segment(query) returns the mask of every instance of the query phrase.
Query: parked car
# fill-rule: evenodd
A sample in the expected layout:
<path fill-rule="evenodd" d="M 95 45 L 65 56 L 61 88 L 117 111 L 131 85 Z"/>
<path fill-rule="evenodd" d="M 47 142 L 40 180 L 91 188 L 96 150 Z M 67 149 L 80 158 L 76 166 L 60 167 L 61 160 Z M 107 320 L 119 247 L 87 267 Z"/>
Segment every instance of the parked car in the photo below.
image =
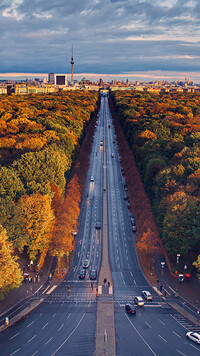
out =
<path fill-rule="evenodd" d="M 111 155 L 112 159 L 114 157 L 114 153 L 112 153 Z"/>
<path fill-rule="evenodd" d="M 101 225 L 100 222 L 97 222 L 96 225 L 96 229 L 101 229 Z"/>
<path fill-rule="evenodd" d="M 150 292 L 145 290 L 143 292 L 142 290 L 142 295 L 144 298 L 145 299 L 149 301 L 152 301 L 152 296 Z"/>
<path fill-rule="evenodd" d="M 130 219 L 134 219 L 135 221 L 135 218 L 133 214 L 132 213 L 129 215 Z"/>
<path fill-rule="evenodd" d="M 130 304 L 126 304 L 125 306 L 125 310 L 126 310 L 128 314 L 136 314 L 136 310 L 135 306 L 134 306 Z"/>
<path fill-rule="evenodd" d="M 129 197 L 126 195 L 124 196 L 124 200 L 128 200 Z"/>
<path fill-rule="evenodd" d="M 88 268 L 89 266 L 89 260 L 88 259 L 84 259 L 83 262 L 83 266 L 82 264 L 83 268 Z"/>
<path fill-rule="evenodd" d="M 136 219 L 132 218 L 129 220 L 131 221 L 131 225 L 134 226 L 135 224 L 135 220 Z"/>
<path fill-rule="evenodd" d="M 131 207 L 131 203 L 128 203 L 127 206 L 129 210 Z"/>
<path fill-rule="evenodd" d="M 187 332 L 186 335 L 189 339 L 197 343 L 198 344 L 200 344 L 200 334 L 196 332 Z"/>
<path fill-rule="evenodd" d="M 82 268 L 81 270 L 80 268 L 79 275 L 79 279 L 84 279 L 86 275 L 86 270 Z"/>
<path fill-rule="evenodd" d="M 132 227 L 132 231 L 135 232 L 137 231 L 136 225 L 133 225 Z"/>
<path fill-rule="evenodd" d="M 139 296 L 135 296 L 134 300 L 137 305 L 139 306 L 143 306 L 144 305 L 144 301 L 142 297 Z"/>
<path fill-rule="evenodd" d="M 77 230 L 74 230 L 73 233 L 74 236 L 77 236 L 78 233 Z"/>
<path fill-rule="evenodd" d="M 90 279 L 93 280 L 97 279 L 97 271 L 96 270 L 92 270 L 90 274 Z"/>

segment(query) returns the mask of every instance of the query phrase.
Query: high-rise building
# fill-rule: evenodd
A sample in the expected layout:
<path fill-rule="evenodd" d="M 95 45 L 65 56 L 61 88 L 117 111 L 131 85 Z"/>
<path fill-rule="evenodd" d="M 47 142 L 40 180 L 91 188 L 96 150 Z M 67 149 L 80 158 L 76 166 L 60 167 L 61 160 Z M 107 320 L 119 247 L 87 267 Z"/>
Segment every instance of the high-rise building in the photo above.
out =
<path fill-rule="evenodd" d="M 67 75 L 65 74 L 56 74 L 54 75 L 55 81 L 55 85 L 62 86 L 66 86 L 68 84 L 67 81 Z"/>
<path fill-rule="evenodd" d="M 49 85 L 50 84 L 55 84 L 55 78 L 54 73 L 49 73 L 48 78 Z"/>

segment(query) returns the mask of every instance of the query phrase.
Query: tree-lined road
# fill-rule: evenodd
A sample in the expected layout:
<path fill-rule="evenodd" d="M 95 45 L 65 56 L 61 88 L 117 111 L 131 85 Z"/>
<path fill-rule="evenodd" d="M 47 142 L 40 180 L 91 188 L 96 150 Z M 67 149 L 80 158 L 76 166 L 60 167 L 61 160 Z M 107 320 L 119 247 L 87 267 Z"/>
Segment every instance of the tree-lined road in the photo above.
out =
<path fill-rule="evenodd" d="M 81 209 L 79 230 L 76 240 L 76 245 L 73 259 L 68 273 L 64 281 L 48 295 L 50 288 L 44 293 L 40 295 L 46 299 L 26 319 L 21 321 L 1 334 L 0 343 L 0 355 L 67 355 L 74 356 L 93 355 L 95 350 L 96 306 L 96 281 L 91 288 L 90 274 L 93 269 L 100 270 L 102 249 L 102 230 L 95 228 L 98 221 L 102 226 L 103 166 L 103 152 L 104 146 L 100 144 L 106 137 L 108 218 L 108 232 L 110 261 L 114 287 L 116 345 L 117 356 L 142 355 L 184 355 L 191 356 L 200 354 L 200 347 L 187 340 L 185 335 L 193 326 L 168 306 L 148 284 L 140 268 L 136 252 L 134 238 L 130 221 L 124 187 L 125 182 L 121 170 L 116 140 L 111 116 L 108 105 L 107 97 L 102 96 L 97 128 L 95 129 L 94 141 L 84 196 Z M 125 311 L 125 304 L 129 302 L 134 304 L 134 296 L 140 296 L 143 289 L 149 290 L 153 296 L 153 302 L 145 302 L 144 307 L 137 307 L 137 315 L 129 316 Z M 86 270 L 86 276 L 84 280 L 79 280 L 79 271 L 85 258 L 89 260 L 89 266 Z M 72 292 L 68 293 L 68 284 Z"/>

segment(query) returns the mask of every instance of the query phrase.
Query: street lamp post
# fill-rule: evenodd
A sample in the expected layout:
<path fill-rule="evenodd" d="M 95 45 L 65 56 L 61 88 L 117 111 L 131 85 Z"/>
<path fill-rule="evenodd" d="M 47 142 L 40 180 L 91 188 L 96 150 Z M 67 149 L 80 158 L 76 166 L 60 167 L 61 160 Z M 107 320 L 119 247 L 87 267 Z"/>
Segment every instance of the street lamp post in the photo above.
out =
<path fill-rule="evenodd" d="M 163 272 L 165 264 L 165 262 L 161 262 L 162 272 L 162 278 L 163 276 Z"/>
<path fill-rule="evenodd" d="M 179 259 L 181 255 L 179 254 L 177 254 L 177 271 L 178 273 L 179 260 Z"/>

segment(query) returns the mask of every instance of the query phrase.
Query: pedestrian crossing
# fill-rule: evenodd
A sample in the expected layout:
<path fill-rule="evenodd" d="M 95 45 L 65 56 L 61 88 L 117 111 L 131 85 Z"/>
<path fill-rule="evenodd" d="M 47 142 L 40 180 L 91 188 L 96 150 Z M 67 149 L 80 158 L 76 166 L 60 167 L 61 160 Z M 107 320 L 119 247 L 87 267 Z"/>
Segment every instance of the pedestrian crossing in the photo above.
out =
<path fill-rule="evenodd" d="M 46 303 L 69 303 L 80 302 L 85 303 L 92 302 L 96 302 L 96 295 L 94 291 L 91 292 L 93 293 L 87 292 L 80 293 L 82 292 L 74 293 L 73 292 L 67 293 L 53 293 L 47 297 L 44 301 Z"/>
<path fill-rule="evenodd" d="M 173 319 L 174 319 L 180 324 L 188 331 L 190 331 L 200 333 L 200 327 L 196 325 L 191 322 L 185 317 L 183 315 L 176 313 L 172 315 L 170 314 Z"/>

